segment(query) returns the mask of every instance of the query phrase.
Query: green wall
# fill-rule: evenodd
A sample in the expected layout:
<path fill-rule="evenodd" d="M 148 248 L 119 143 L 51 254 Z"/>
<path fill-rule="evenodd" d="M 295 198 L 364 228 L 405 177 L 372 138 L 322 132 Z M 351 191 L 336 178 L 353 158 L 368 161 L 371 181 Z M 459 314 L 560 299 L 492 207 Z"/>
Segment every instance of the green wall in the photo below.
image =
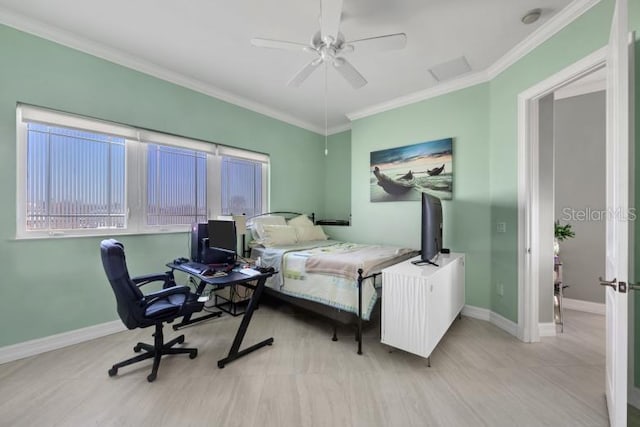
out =
<path fill-rule="evenodd" d="M 466 302 L 471 305 L 489 308 L 490 252 L 489 157 L 489 116 L 487 107 L 489 100 L 489 84 L 484 84 L 358 120 L 352 124 L 351 159 L 352 189 L 351 194 L 352 227 L 333 227 L 331 232 L 339 238 L 360 242 L 385 243 L 416 248 L 420 248 L 420 224 L 421 210 L 419 201 L 380 203 L 370 203 L 370 152 L 383 149 L 450 137 L 454 138 L 454 199 L 443 203 L 444 215 L 444 244 L 452 250 L 467 253 L 467 273 Z"/>
<path fill-rule="evenodd" d="M 445 203 L 445 243 L 450 249 L 467 253 L 467 303 L 492 310 L 513 321 L 517 321 L 517 158 L 517 94 L 607 44 L 613 0 L 604 0 L 490 82 L 355 121 L 351 131 L 329 137 L 329 154 L 325 158 L 323 137 L 190 90 L 0 25 L 0 50 L 3 54 L 0 72 L 0 186 L 6 201 L 0 208 L 0 257 L 3 274 L 0 322 L 18 321 L 0 334 L 0 346 L 54 334 L 115 319 L 114 301 L 100 266 L 97 247 L 101 238 L 75 238 L 26 241 L 15 241 L 15 102 L 24 102 L 267 153 L 271 154 L 271 209 L 314 212 L 321 218 L 352 216 L 352 227 L 328 227 L 332 237 L 362 242 L 377 242 L 419 247 L 419 202 L 373 203 L 369 201 L 369 152 L 376 150 L 446 137 L 454 137 L 454 199 Z M 186 234 L 123 236 L 133 274 L 156 271 L 163 262 L 187 251 L 188 243 Z M 630 2 L 631 29 L 640 30 L 640 2 Z M 640 45 L 636 43 L 636 95 L 640 95 Z M 495 233 L 497 221 L 507 223 L 507 233 Z M 497 296 L 495 283 L 504 283 L 504 296 Z M 640 233 L 635 233 L 636 253 L 640 253 Z M 640 331 L 640 313 L 636 318 L 636 330 Z M 636 185 L 636 198 L 640 199 L 640 185 Z M 640 339 L 635 352 L 640 355 Z"/>
<path fill-rule="evenodd" d="M 490 126 L 491 141 L 490 148 L 491 176 L 490 180 L 492 215 L 492 272 L 491 303 L 492 310 L 517 323 L 518 296 L 517 291 L 517 99 L 518 94 L 607 44 L 611 21 L 613 1 L 603 0 L 578 19 L 513 65 L 491 81 Z M 506 233 L 495 233 L 496 222 L 505 222 L 507 226 Z M 504 283 L 504 296 L 497 296 L 495 283 Z"/>
<path fill-rule="evenodd" d="M 376 150 L 450 136 L 455 138 L 454 200 L 445 203 L 445 244 L 453 249 L 467 253 L 467 303 L 491 310 L 517 323 L 518 296 L 517 289 L 517 100 L 518 94 L 607 44 L 613 7 L 613 0 L 603 0 L 554 36 L 486 84 L 451 93 L 355 121 L 352 127 L 352 205 L 353 227 L 332 230 L 335 237 L 357 241 L 385 242 L 418 247 L 419 208 L 416 202 L 369 203 L 369 152 Z M 638 2 L 633 2 L 631 14 L 632 28 L 639 28 Z M 506 233 L 497 233 L 497 222 L 506 222 Z M 497 295 L 498 284 L 503 284 L 503 296 Z"/>
<path fill-rule="evenodd" d="M 377 241 L 392 240 L 399 244 L 418 245 L 414 230 L 418 225 L 417 208 L 411 203 L 373 204 L 368 201 L 368 155 L 370 151 L 446 136 L 455 136 L 454 156 L 455 160 L 454 200 L 445 204 L 447 225 L 445 243 L 454 249 L 467 252 L 467 303 L 492 310 L 517 323 L 518 312 L 517 269 L 517 100 L 518 94 L 607 44 L 613 7 L 613 0 L 603 0 L 578 19 L 495 78 L 484 89 L 472 88 L 424 101 L 354 122 L 352 133 L 352 195 L 353 227 L 334 229 L 334 235 L 344 239 Z M 635 384 L 640 386 L 640 308 L 640 291 L 634 294 L 635 316 Z M 633 240 L 636 257 L 629 262 L 634 272 L 630 280 L 640 282 L 640 230 L 637 225 Z M 470 115 L 461 115 L 457 102 L 474 91 L 481 90 L 485 95 L 469 100 L 476 112 Z M 629 1 L 630 31 L 640 32 L 640 1 Z M 632 101 L 640 100 L 640 41 L 635 42 L 635 89 Z M 479 150 L 473 150 L 464 136 L 473 131 L 483 136 L 475 139 Z M 478 173 L 477 165 L 483 165 L 474 183 L 462 180 L 469 167 L 472 174 Z M 496 233 L 497 222 L 506 222 L 506 233 Z M 470 221 L 478 226 L 470 236 L 465 223 Z M 489 119 L 485 125 L 475 123 L 477 114 Z M 497 282 L 504 285 L 504 296 L 497 295 Z M 640 183 L 635 184 L 635 199 L 640 201 Z M 640 108 L 635 107 L 635 123 L 640 123 Z M 635 151 L 635 164 L 640 166 L 640 148 Z M 636 127 L 635 144 L 640 147 L 640 131 Z M 465 212 L 467 206 L 475 207 L 474 211 Z M 449 118 L 458 118 L 455 123 L 448 123 Z M 476 161 L 469 160 L 467 156 L 477 156 Z"/>
<path fill-rule="evenodd" d="M 271 209 L 276 210 L 293 210 L 324 215 L 324 138 L 319 135 L 210 97 L 4 26 L 0 26 L 0 51 L 3 57 L 0 72 L 0 188 L 4 201 L 0 207 L 0 269 L 2 273 L 0 307 L 0 346 L 8 345 L 117 319 L 114 300 L 99 259 L 99 237 L 15 240 L 16 214 L 16 102 L 22 102 L 266 153 L 271 155 Z M 188 253 L 188 236 L 184 232 L 175 234 L 127 236 L 120 239 L 125 243 L 132 275 L 162 270 L 165 262 Z"/>
<path fill-rule="evenodd" d="M 325 158 L 325 208 L 324 217 L 317 217 L 317 219 L 341 219 L 348 220 L 351 210 L 351 130 L 329 136 L 328 141 L 328 152 Z"/>

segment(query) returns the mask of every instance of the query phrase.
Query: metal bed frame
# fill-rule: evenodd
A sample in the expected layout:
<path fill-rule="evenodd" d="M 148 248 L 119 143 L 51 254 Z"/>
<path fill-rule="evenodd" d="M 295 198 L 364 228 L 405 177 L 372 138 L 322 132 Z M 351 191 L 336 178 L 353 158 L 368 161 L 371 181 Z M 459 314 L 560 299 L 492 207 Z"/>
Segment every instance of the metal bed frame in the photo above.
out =
<path fill-rule="evenodd" d="M 332 341 L 337 341 L 337 323 L 349 324 L 338 319 L 337 316 L 332 316 L 331 313 L 336 313 L 347 314 L 332 307 L 316 302 L 310 301 L 284 294 L 270 288 L 264 289 L 273 297 L 291 304 L 306 311 L 312 311 L 317 314 L 330 320 L 333 322 L 333 332 Z M 358 343 L 357 354 L 362 355 L 362 328 L 363 324 L 362 313 L 362 285 L 364 281 L 370 278 L 374 280 L 382 273 L 380 272 L 363 277 L 363 269 L 358 269 L 357 285 L 358 289 L 358 313 L 348 313 L 348 316 L 357 316 L 356 331 L 356 340 Z M 247 218 L 247 222 L 258 217 L 272 215 L 306 215 L 298 212 L 280 211 L 274 211 L 253 216 Z M 325 310 L 311 310 L 308 306 L 322 306 Z M 315 214 L 311 212 L 311 215 L 307 215 L 315 225 Z M 304 300 L 305 304 L 296 303 Z"/>

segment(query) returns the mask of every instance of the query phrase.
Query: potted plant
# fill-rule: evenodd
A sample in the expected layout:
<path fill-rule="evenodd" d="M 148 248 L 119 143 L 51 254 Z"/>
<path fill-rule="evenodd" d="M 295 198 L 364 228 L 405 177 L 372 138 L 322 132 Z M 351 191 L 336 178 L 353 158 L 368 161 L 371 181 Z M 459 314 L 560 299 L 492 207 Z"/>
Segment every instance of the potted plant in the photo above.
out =
<path fill-rule="evenodd" d="M 559 221 L 554 222 L 554 255 L 557 257 L 559 253 L 559 242 L 571 238 L 575 237 L 575 233 L 572 229 L 571 224 L 560 225 Z"/>

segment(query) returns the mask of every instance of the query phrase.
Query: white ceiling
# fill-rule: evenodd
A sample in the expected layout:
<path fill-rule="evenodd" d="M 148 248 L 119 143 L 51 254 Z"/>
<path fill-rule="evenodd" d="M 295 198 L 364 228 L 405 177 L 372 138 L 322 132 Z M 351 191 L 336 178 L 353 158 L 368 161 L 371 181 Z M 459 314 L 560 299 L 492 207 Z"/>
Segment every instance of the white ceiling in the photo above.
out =
<path fill-rule="evenodd" d="M 324 75 L 321 67 L 299 88 L 288 87 L 287 83 L 294 74 L 313 58 L 310 53 L 258 48 L 248 42 L 254 37 L 286 40 L 306 43 L 319 28 L 319 0 L 134 0 L 113 0 L 100 2 L 93 0 L 0 0 L 0 22 L 34 33 L 227 100 L 316 131 L 324 133 Z M 369 82 L 361 89 L 353 89 L 330 66 L 328 78 L 328 128 L 335 130 L 348 127 L 348 114 L 432 88 L 438 84 L 428 71 L 431 67 L 464 55 L 472 69 L 471 74 L 484 71 L 572 1 L 563 0 L 344 0 L 341 30 L 347 40 L 400 32 L 407 33 L 407 46 L 400 51 L 353 53 L 348 58 Z M 542 8 L 543 14 L 539 21 L 530 25 L 521 24 L 520 17 L 532 8 Z"/>

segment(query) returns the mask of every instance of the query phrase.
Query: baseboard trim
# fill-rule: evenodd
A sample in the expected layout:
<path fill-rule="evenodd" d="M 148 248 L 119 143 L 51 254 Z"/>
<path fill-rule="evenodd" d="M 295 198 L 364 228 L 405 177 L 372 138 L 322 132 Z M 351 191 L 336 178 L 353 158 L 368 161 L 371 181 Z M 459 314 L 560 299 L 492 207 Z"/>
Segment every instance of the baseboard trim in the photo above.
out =
<path fill-rule="evenodd" d="M 606 314 L 606 308 L 605 304 L 567 298 L 563 298 L 563 308 L 568 309 L 579 311 L 595 314 L 604 315 Z"/>
<path fill-rule="evenodd" d="M 491 310 L 490 319 L 491 323 L 502 329 L 508 333 L 512 335 L 517 337 L 518 333 L 518 328 L 516 323 L 492 311 Z"/>
<path fill-rule="evenodd" d="M 43 353 L 49 351 L 61 348 L 122 331 L 126 329 L 120 320 L 117 320 L 62 333 L 49 336 L 3 347 L 0 347 L 0 364 L 1 364 Z"/>
<path fill-rule="evenodd" d="M 547 337 L 556 336 L 556 325 L 553 321 L 548 323 L 540 323 L 538 324 L 539 336 L 542 337 Z"/>
<path fill-rule="evenodd" d="M 462 311 L 462 315 L 481 320 L 490 321 L 490 315 L 491 311 L 487 309 L 474 306 L 465 305 Z"/>
<path fill-rule="evenodd" d="M 462 312 L 463 315 L 477 319 L 488 321 L 494 325 L 512 335 L 517 337 L 517 323 L 514 322 L 488 309 L 468 305 L 464 305 Z"/>

